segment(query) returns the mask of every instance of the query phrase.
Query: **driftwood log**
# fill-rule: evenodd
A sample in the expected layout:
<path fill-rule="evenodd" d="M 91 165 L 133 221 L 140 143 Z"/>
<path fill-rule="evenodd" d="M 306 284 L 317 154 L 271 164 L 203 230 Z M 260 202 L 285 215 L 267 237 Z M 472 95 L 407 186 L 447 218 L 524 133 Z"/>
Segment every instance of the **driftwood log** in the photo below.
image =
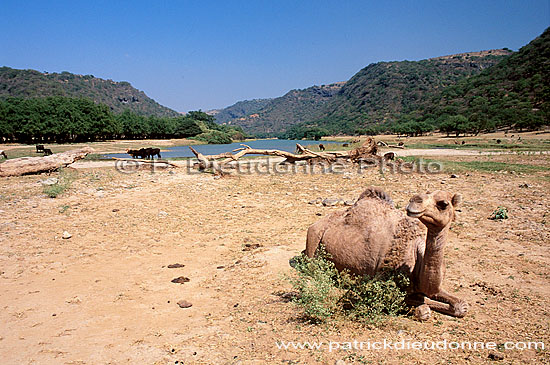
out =
<path fill-rule="evenodd" d="M 86 148 L 77 149 L 42 157 L 25 157 L 12 159 L 0 164 L 0 177 L 17 176 L 53 171 L 59 168 L 64 167 L 74 162 L 83 158 L 88 154 L 94 151 L 91 147 L 84 147 Z"/>
<path fill-rule="evenodd" d="M 321 160 L 322 161 L 333 162 L 339 159 L 351 160 L 353 162 L 357 162 L 365 158 L 380 157 L 376 155 L 378 149 L 374 139 L 369 137 L 360 147 L 349 151 L 328 151 L 318 152 L 312 151 L 297 143 L 296 153 L 278 150 L 273 150 L 255 149 L 245 144 L 241 144 L 242 148 L 239 148 L 232 151 L 216 155 L 204 155 L 194 149 L 193 147 L 189 146 L 190 149 L 200 162 L 196 165 L 201 170 L 211 169 L 216 173 L 220 175 L 224 175 L 223 166 L 248 154 L 254 154 L 281 157 L 286 159 L 281 163 L 288 163 L 293 164 L 300 161 L 304 161 L 308 162 Z"/>
<path fill-rule="evenodd" d="M 169 166 L 176 167 L 181 167 L 180 165 L 164 160 L 157 159 L 157 160 L 134 159 L 130 158 L 120 158 L 112 157 L 113 160 L 118 161 L 132 162 L 138 164 L 138 163 L 147 164 L 165 164 Z"/>

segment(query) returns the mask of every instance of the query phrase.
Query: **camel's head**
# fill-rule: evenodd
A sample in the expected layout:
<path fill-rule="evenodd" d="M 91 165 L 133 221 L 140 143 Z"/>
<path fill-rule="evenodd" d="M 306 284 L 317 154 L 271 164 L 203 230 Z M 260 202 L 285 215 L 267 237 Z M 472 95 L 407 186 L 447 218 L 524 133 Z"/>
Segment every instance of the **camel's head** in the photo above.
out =
<path fill-rule="evenodd" d="M 434 191 L 436 192 L 416 195 L 410 199 L 409 203 L 406 209 L 408 216 L 418 219 L 429 228 L 435 228 L 442 229 L 450 224 L 455 219 L 455 208 L 462 202 L 462 196 L 459 194 L 452 194 L 448 192 L 440 191 Z"/>

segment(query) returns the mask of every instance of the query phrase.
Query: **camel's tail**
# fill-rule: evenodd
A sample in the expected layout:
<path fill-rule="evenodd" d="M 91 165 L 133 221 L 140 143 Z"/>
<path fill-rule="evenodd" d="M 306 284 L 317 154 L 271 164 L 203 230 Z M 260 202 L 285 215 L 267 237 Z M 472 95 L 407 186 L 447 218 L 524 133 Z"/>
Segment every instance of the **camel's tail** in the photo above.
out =
<path fill-rule="evenodd" d="M 359 196 L 358 201 L 365 198 L 372 198 L 379 199 L 390 205 L 393 209 L 394 205 L 393 201 L 391 198 L 386 192 L 379 188 L 375 187 L 369 187 Z"/>

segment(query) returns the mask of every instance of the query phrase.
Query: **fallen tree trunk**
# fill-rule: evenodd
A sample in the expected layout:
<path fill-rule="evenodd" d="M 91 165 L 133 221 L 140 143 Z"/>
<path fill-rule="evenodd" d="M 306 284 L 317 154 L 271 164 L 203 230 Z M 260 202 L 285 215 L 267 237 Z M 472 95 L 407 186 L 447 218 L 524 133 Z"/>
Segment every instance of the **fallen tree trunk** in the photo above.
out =
<path fill-rule="evenodd" d="M 84 147 L 86 148 L 77 149 L 42 157 L 25 157 L 8 160 L 0 165 L 0 177 L 15 176 L 45 172 L 49 172 L 68 165 L 83 158 L 88 154 L 94 151 L 91 147 Z"/>
<path fill-rule="evenodd" d="M 270 150 L 256 149 L 244 144 L 240 144 L 244 147 L 232 151 L 216 155 L 204 155 L 194 149 L 193 147 L 189 146 L 190 149 L 199 161 L 198 166 L 200 170 L 212 169 L 217 174 L 224 175 L 223 166 L 229 162 L 236 161 L 243 156 L 249 154 L 254 154 L 281 157 L 286 159 L 281 163 L 289 163 L 293 164 L 300 161 L 323 160 L 328 162 L 332 162 L 338 159 L 349 159 L 353 162 L 358 162 L 360 159 L 375 156 L 377 152 L 377 147 L 374 139 L 368 138 L 361 147 L 348 151 L 333 151 L 315 152 L 308 149 L 297 143 L 297 148 L 298 154 L 280 150 Z"/>
<path fill-rule="evenodd" d="M 157 163 L 158 164 L 165 164 L 174 167 L 181 167 L 181 166 L 171 162 L 164 160 L 150 160 L 140 159 L 124 158 L 120 158 L 112 157 L 113 160 L 119 161 L 123 161 L 148 164 L 153 164 Z"/>

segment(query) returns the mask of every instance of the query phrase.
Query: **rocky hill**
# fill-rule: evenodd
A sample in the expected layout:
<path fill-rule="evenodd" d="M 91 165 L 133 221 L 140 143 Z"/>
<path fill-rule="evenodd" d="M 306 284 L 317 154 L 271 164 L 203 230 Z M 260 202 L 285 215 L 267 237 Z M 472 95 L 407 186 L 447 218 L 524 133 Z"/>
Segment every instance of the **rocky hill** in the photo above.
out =
<path fill-rule="evenodd" d="M 78 75 L 67 72 L 57 73 L 44 73 L 34 70 L 22 70 L 5 67 L 0 67 L 0 97 L 17 97 L 28 98 L 54 96 L 60 96 L 90 99 L 97 103 L 105 104 L 115 113 L 119 113 L 125 110 L 129 110 L 139 115 L 172 116 L 179 115 L 176 111 L 161 105 L 149 97 L 142 91 L 136 89 L 127 82 L 119 82 L 97 78 L 92 75 Z"/>
<path fill-rule="evenodd" d="M 246 132 L 261 136 L 272 135 L 284 130 L 292 126 L 312 119 L 321 116 L 324 107 L 340 90 L 344 82 L 326 85 L 314 86 L 304 89 L 291 90 L 283 96 L 272 99 L 264 99 L 257 103 L 258 108 L 248 110 L 246 114 L 227 120 L 227 123 L 241 126 Z M 233 109 L 242 102 L 236 104 L 223 110 L 220 114 L 224 113 L 226 109 Z M 222 121 L 216 116 L 217 122 Z"/>

